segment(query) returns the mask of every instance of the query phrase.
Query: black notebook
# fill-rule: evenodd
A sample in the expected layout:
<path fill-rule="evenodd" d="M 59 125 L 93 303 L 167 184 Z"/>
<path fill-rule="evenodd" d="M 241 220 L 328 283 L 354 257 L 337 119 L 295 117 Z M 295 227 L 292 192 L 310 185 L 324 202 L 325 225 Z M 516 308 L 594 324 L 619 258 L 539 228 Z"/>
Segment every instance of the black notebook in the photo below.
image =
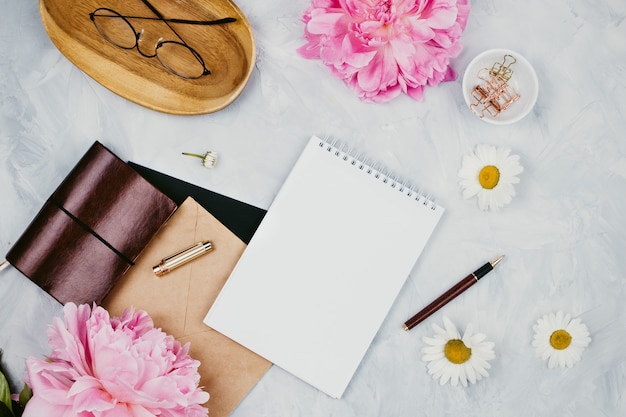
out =
<path fill-rule="evenodd" d="M 176 178 L 129 161 L 130 166 L 149 182 L 179 205 L 183 203 L 187 197 L 191 197 L 236 235 L 245 243 L 248 244 L 267 211 L 262 209 Z"/>

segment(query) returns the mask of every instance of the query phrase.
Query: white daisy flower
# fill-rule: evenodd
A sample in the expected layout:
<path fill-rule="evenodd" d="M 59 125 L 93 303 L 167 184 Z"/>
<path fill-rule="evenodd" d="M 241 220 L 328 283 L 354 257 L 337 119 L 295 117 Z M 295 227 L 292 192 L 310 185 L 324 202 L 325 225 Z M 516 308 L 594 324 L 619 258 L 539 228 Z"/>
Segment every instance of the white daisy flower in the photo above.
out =
<path fill-rule="evenodd" d="M 511 149 L 482 144 L 477 146 L 474 152 L 463 157 L 462 166 L 458 173 L 463 192 L 463 197 L 466 199 L 477 196 L 480 209 L 485 210 L 489 209 L 496 210 L 510 203 L 515 195 L 515 190 L 513 184 L 520 183 L 517 175 L 524 171 L 520 164 L 518 155 L 510 155 Z"/>
<path fill-rule="evenodd" d="M 453 386 L 457 386 L 459 382 L 464 386 L 468 386 L 468 381 L 473 384 L 483 377 L 488 377 L 489 361 L 496 357 L 493 349 L 494 343 L 485 341 L 486 336 L 481 333 L 474 333 L 471 324 L 466 328 L 462 338 L 456 327 L 448 318 L 443 317 L 445 330 L 433 323 L 433 328 L 436 333 L 434 337 L 423 337 L 422 339 L 427 346 L 422 349 L 422 360 L 428 363 L 428 372 L 435 379 L 439 379 L 440 384 L 444 385 L 449 381 Z"/>
<path fill-rule="evenodd" d="M 542 360 L 548 360 L 548 368 L 563 367 L 571 367 L 580 360 L 583 352 L 591 341 L 587 327 L 581 320 L 577 318 L 572 320 L 570 314 L 565 314 L 561 312 L 545 315 L 537 321 L 537 324 L 533 326 L 535 333 L 532 344 L 536 349 L 537 356 L 540 356 Z"/>

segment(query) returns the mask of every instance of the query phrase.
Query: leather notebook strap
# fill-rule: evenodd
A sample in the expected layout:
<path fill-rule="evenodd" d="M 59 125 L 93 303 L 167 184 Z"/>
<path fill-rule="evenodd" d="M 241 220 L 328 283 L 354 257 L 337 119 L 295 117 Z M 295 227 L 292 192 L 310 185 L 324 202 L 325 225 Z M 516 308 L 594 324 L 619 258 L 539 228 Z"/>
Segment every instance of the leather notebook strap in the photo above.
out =
<path fill-rule="evenodd" d="M 95 231 L 90 227 L 63 207 L 59 202 L 50 196 L 49 201 L 57 207 L 69 217 L 77 224 L 101 242 L 110 249 L 125 262 L 132 266 L 134 262 L 114 247 Z"/>

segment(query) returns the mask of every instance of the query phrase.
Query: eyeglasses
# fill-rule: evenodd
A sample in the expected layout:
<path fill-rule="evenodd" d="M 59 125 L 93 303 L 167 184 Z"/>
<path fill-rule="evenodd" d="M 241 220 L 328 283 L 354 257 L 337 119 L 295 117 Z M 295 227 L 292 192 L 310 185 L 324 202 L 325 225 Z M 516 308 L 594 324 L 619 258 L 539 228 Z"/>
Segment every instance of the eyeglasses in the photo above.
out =
<path fill-rule="evenodd" d="M 200 54 L 186 43 L 169 23 L 199 25 L 217 25 L 235 22 L 235 18 L 225 18 L 208 21 L 198 21 L 182 19 L 165 19 L 161 13 L 147 0 L 141 0 L 157 17 L 125 16 L 114 10 L 107 8 L 99 8 L 89 14 L 91 20 L 102 37 L 115 46 L 127 50 L 136 49 L 141 56 L 148 58 L 157 58 L 161 65 L 174 74 L 180 77 L 190 79 L 196 79 L 211 73 Z M 179 40 L 165 40 L 161 37 L 156 43 L 153 53 L 147 53 L 140 48 L 144 29 L 138 32 L 131 23 L 130 19 L 136 19 L 158 21 L 164 22 Z"/>

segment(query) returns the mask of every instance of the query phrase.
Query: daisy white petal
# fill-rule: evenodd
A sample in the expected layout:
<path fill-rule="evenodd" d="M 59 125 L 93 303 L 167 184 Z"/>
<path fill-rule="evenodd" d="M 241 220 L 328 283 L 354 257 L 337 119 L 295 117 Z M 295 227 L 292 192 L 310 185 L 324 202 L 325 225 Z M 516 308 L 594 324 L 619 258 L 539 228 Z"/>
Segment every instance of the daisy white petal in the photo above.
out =
<path fill-rule="evenodd" d="M 477 379 L 475 368 L 472 366 L 466 368 L 467 380 L 468 378 L 469 382 L 473 384 L 476 383 Z"/>
<path fill-rule="evenodd" d="M 434 374 L 438 374 L 442 372 L 446 367 L 446 362 L 444 359 L 441 359 L 430 362 L 429 361 L 428 367 L 430 375 Z"/>
<path fill-rule="evenodd" d="M 444 319 L 444 324 L 446 331 L 446 335 L 450 338 L 460 338 L 460 334 L 455 326 L 450 319 L 444 316 L 443 321 Z"/>
<path fill-rule="evenodd" d="M 451 373 L 451 377 L 450 382 L 452 386 L 457 386 L 460 380 L 462 382 L 464 378 L 464 373 L 462 376 L 462 367 L 451 367 L 450 369 Z"/>
<path fill-rule="evenodd" d="M 460 184 L 464 187 L 463 192 L 463 197 L 464 199 L 468 199 L 470 198 L 478 195 L 482 189 L 481 187 L 476 185 L 472 183 L 466 185 L 462 184 Z"/>
<path fill-rule="evenodd" d="M 487 336 L 481 333 L 477 333 L 466 339 L 471 343 L 471 344 L 476 345 L 480 344 L 480 342 L 484 341 L 486 337 Z M 464 339 L 465 341 L 465 336 Z"/>
<path fill-rule="evenodd" d="M 421 359 L 426 362 L 429 362 L 437 360 L 441 360 L 443 357 L 443 355 L 439 354 L 426 354 L 422 355 Z"/>
<path fill-rule="evenodd" d="M 447 335 L 447 330 L 443 329 L 445 328 L 440 327 L 435 324 L 432 325 L 432 326 L 435 331 L 436 335 L 440 337 L 446 337 Z"/>
<path fill-rule="evenodd" d="M 444 367 L 441 372 L 440 381 L 440 385 L 445 385 L 449 380 L 451 383 L 452 375 L 452 369 L 448 367 Z M 436 375 L 434 375 L 435 377 L 436 379 Z"/>
<path fill-rule="evenodd" d="M 435 346 L 439 345 L 443 343 L 443 339 L 439 337 L 422 337 L 422 341 L 423 341 L 427 344 L 434 346 Z"/>

